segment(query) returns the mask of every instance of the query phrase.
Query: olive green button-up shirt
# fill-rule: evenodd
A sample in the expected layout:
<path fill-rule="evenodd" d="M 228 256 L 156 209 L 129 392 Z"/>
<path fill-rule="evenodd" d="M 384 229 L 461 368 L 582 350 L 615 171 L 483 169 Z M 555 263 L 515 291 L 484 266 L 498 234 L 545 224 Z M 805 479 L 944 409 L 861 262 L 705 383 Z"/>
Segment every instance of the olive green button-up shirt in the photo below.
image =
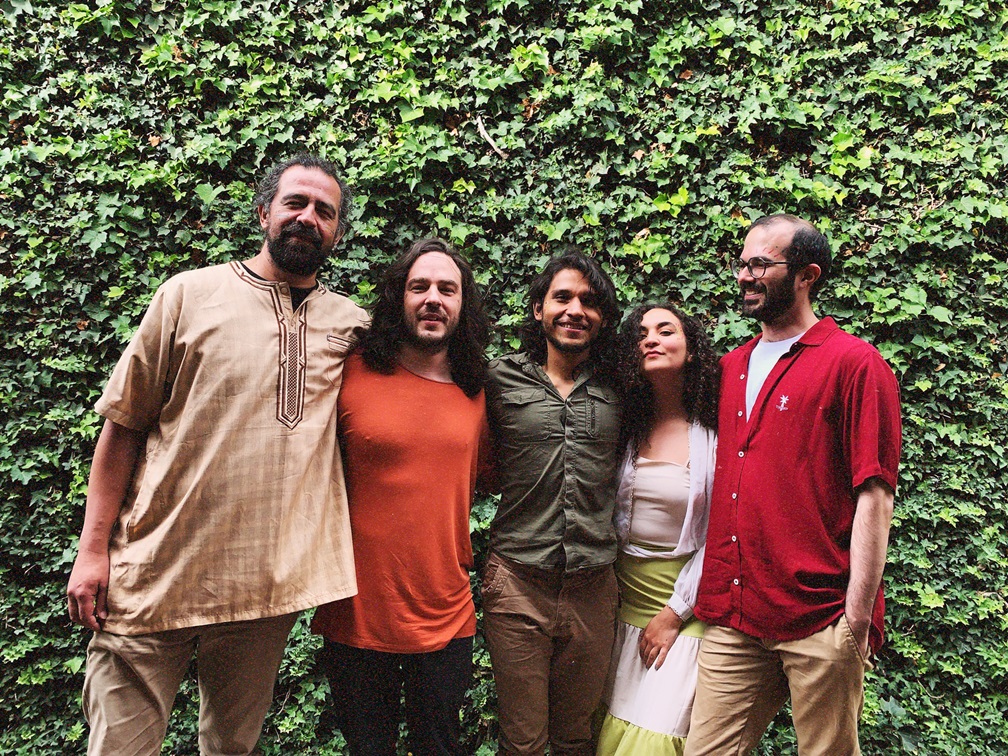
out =
<path fill-rule="evenodd" d="M 621 409 L 616 391 L 594 379 L 590 366 L 583 370 L 565 401 L 542 368 L 523 354 L 502 357 L 490 363 L 486 391 L 488 416 L 495 443 L 497 479 L 502 498 L 490 530 L 490 550 L 513 561 L 537 567 L 563 567 L 569 571 L 613 563 L 617 548 L 612 518 L 615 500 L 617 468 L 621 459 L 619 444 Z"/>

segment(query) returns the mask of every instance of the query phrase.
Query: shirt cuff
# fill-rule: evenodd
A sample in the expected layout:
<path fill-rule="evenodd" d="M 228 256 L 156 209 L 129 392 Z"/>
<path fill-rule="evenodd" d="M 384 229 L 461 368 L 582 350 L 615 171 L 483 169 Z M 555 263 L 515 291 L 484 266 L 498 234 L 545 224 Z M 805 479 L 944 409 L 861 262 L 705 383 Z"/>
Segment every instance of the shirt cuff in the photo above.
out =
<path fill-rule="evenodd" d="M 693 616 L 693 609 L 682 599 L 674 593 L 667 603 L 667 606 L 673 610 L 683 621 L 684 623 L 690 620 Z"/>

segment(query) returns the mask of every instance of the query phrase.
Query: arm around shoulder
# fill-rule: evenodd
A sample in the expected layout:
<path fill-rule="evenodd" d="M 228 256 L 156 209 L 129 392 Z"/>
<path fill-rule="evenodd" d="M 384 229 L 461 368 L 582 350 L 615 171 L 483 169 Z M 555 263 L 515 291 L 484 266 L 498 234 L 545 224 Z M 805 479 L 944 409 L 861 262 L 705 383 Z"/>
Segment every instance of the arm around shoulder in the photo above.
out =
<path fill-rule="evenodd" d="M 479 444 L 476 487 L 477 491 L 484 494 L 494 494 L 500 492 L 496 463 L 496 453 L 494 441 L 485 414 L 481 429 Z"/>
<path fill-rule="evenodd" d="M 97 443 L 89 477 L 85 515 L 78 551 L 67 587 L 68 611 L 72 621 L 95 631 L 100 630 L 107 615 L 106 599 L 109 579 L 109 540 L 127 491 L 131 483 L 137 460 L 147 435 L 145 431 L 140 432 L 106 419 Z"/>

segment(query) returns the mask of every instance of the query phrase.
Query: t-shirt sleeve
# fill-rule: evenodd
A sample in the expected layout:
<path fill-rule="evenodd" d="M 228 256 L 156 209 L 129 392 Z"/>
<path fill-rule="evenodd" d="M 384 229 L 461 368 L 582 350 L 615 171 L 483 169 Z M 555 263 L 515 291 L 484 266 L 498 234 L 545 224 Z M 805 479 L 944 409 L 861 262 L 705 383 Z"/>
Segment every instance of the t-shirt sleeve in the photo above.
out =
<path fill-rule="evenodd" d="M 895 491 L 901 448 L 901 425 L 899 387 L 893 371 L 874 349 L 856 365 L 847 387 L 847 397 L 843 438 L 845 451 L 850 464 L 852 489 L 856 489 L 872 477 L 880 478 Z"/>
<path fill-rule="evenodd" d="M 120 425 L 136 430 L 146 430 L 156 423 L 164 403 L 170 394 L 172 386 L 172 351 L 177 322 L 166 286 L 162 286 L 155 295 L 138 328 L 118 362 L 95 408 L 97 413 Z"/>

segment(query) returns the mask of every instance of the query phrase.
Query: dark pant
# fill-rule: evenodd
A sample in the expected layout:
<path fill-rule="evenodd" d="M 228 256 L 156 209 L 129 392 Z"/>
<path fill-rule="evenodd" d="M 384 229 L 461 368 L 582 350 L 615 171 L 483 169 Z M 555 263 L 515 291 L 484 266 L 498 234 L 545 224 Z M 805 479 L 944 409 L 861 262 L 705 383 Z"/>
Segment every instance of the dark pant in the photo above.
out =
<path fill-rule="evenodd" d="M 336 722 L 348 744 L 351 756 L 395 756 L 401 717 L 401 701 L 404 695 L 409 749 L 416 756 L 460 756 L 460 713 L 471 678 L 473 637 L 453 639 L 443 650 L 413 654 L 390 653 L 357 648 L 326 640 L 321 655 L 321 666 L 329 680 L 334 699 Z"/>

